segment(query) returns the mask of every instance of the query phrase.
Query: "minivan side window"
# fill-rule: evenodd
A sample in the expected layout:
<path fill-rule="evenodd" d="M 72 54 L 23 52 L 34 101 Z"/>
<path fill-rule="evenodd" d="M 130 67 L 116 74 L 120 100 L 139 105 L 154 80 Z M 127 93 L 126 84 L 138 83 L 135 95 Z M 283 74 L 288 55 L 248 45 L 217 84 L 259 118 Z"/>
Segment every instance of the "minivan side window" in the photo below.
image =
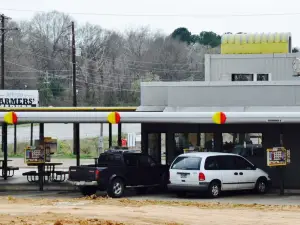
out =
<path fill-rule="evenodd" d="M 218 160 L 219 169 L 222 170 L 233 170 L 237 169 L 235 163 L 235 157 L 230 155 L 225 155 L 227 156 L 217 156 Z"/>
<path fill-rule="evenodd" d="M 204 169 L 207 170 L 219 170 L 218 160 L 216 156 L 209 156 L 211 157 L 207 157 L 205 162 Z"/>
<path fill-rule="evenodd" d="M 248 161 L 241 157 L 237 156 L 235 158 L 236 164 L 236 168 L 240 170 L 251 170 L 253 169 L 253 165 L 251 165 Z"/>

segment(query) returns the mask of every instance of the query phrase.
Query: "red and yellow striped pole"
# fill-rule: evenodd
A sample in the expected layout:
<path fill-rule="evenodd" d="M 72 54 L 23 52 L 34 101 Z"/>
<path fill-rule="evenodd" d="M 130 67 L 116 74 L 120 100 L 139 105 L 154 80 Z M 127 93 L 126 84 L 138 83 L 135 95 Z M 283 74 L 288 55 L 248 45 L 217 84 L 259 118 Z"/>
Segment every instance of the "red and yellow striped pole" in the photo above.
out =
<path fill-rule="evenodd" d="M 107 119 L 109 123 L 113 124 L 117 124 L 119 123 L 121 118 L 119 113 L 117 112 L 111 112 L 110 114 L 109 112 Z"/>
<path fill-rule="evenodd" d="M 226 117 L 225 113 L 221 112 L 218 112 L 214 114 L 212 118 L 213 122 L 217 124 L 223 124 L 225 123 L 227 118 Z"/>
<path fill-rule="evenodd" d="M 4 117 L 4 122 L 8 124 L 17 124 L 18 120 L 17 116 L 15 112 L 9 112 L 5 114 Z"/>

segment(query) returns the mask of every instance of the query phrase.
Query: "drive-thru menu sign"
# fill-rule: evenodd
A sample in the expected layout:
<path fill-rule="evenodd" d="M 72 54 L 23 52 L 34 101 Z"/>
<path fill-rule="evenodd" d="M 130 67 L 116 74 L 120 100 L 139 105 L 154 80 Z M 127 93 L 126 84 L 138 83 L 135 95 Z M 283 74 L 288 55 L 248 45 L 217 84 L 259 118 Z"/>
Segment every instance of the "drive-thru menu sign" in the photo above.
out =
<path fill-rule="evenodd" d="M 38 90 L 0 90 L 0 107 L 38 107 L 39 101 L 39 95 Z"/>

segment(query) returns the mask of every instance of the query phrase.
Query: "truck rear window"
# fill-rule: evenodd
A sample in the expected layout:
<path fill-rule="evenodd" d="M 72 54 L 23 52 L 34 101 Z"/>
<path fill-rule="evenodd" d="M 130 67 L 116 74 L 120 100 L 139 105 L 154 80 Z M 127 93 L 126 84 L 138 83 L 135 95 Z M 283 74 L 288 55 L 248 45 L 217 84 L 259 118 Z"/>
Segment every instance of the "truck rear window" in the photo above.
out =
<path fill-rule="evenodd" d="M 171 167 L 171 169 L 186 170 L 199 170 L 200 168 L 202 158 L 200 157 L 191 157 L 181 156 L 177 158 L 176 159 L 173 163 Z"/>

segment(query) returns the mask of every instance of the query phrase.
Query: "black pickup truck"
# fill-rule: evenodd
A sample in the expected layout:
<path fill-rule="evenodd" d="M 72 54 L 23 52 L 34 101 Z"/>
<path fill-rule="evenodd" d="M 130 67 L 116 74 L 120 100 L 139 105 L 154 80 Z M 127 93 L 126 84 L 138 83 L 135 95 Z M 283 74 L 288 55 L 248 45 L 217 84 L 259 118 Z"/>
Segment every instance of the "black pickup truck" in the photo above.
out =
<path fill-rule="evenodd" d="M 123 196 L 126 188 L 134 188 L 140 194 L 145 193 L 149 187 L 157 186 L 165 189 L 169 180 L 169 166 L 158 164 L 149 156 L 145 154 L 134 152 L 136 151 L 113 150 L 109 150 L 104 153 L 100 154 L 97 164 L 92 165 L 72 166 L 69 169 L 69 182 L 74 185 L 79 187 L 82 194 L 85 195 L 90 195 L 95 194 L 98 190 L 103 191 L 107 191 L 108 196 L 115 198 L 119 198 Z"/>

